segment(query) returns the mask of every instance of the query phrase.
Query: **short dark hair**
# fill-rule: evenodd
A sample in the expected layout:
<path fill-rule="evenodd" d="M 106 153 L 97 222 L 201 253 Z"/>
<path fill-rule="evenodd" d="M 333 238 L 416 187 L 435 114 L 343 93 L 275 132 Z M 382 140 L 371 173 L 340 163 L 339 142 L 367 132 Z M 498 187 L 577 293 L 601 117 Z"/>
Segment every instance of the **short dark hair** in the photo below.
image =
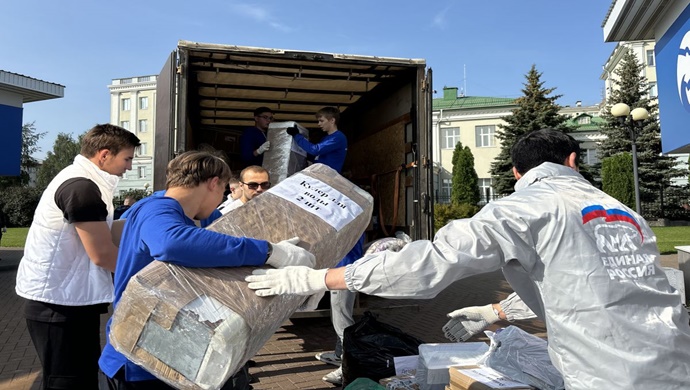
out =
<path fill-rule="evenodd" d="M 339 122 L 340 118 L 340 112 L 338 108 L 330 106 L 326 106 L 328 107 L 324 107 L 317 111 L 316 116 L 317 118 L 321 117 L 321 116 L 326 118 L 327 119 L 331 119 L 331 118 L 335 119 L 335 122 L 336 126 Z"/>
<path fill-rule="evenodd" d="M 116 156 L 122 150 L 128 148 L 135 148 L 140 146 L 140 140 L 135 134 L 121 127 L 110 124 L 98 124 L 88 131 L 83 137 L 81 141 L 81 147 L 80 154 L 88 158 L 95 156 L 100 150 L 107 149 Z"/>
<path fill-rule="evenodd" d="M 254 117 L 259 116 L 264 113 L 268 112 L 272 114 L 274 113 L 269 107 L 261 106 L 263 107 L 259 107 L 254 110 L 253 115 Z"/>
<path fill-rule="evenodd" d="M 524 135 L 516 141 L 511 150 L 511 156 L 513 165 L 520 174 L 524 174 L 531 169 L 540 165 L 545 162 L 549 162 L 563 165 L 564 161 L 575 151 L 578 161 L 580 154 L 580 149 L 579 142 L 569 135 L 561 131 L 550 128 L 544 128 Z"/>
<path fill-rule="evenodd" d="M 212 153 L 204 151 L 189 151 L 181 154 L 169 162 L 166 171 L 166 189 L 174 187 L 192 188 L 215 177 L 219 177 L 220 181 L 225 185 L 233 175 L 227 163 L 223 159 Z"/>
<path fill-rule="evenodd" d="M 240 172 L 239 179 L 242 183 L 245 179 L 245 173 L 249 172 L 260 173 L 266 173 L 269 177 L 269 181 L 270 179 L 270 173 L 266 169 L 261 166 L 255 165 L 251 165 L 246 167 Z"/>

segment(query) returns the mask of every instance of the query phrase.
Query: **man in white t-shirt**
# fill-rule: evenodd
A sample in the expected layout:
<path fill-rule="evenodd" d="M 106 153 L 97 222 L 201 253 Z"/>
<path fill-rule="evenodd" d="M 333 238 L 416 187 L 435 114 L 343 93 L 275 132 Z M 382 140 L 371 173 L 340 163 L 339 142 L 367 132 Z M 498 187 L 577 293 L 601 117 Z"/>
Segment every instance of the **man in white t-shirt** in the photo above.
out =
<path fill-rule="evenodd" d="M 241 170 L 239 183 L 240 185 L 241 195 L 239 198 L 235 199 L 231 196 L 217 208 L 224 215 L 233 210 L 241 206 L 248 201 L 259 195 L 270 188 L 271 185 L 268 171 L 262 167 L 254 165 Z"/>

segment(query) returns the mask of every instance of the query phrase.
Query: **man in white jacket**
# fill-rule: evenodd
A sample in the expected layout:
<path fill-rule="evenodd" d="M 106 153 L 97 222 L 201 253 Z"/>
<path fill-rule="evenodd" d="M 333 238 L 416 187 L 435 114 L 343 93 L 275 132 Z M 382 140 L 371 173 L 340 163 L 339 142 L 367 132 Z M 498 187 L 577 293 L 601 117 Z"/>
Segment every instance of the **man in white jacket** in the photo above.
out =
<path fill-rule="evenodd" d="M 324 270 L 297 267 L 257 272 L 246 279 L 258 295 L 293 294 L 309 295 L 329 289 L 346 289 L 389 298 L 432 298 L 455 281 L 481 273 L 502 269 L 507 280 L 534 313 L 545 321 L 548 333 L 548 350 L 553 364 L 560 371 L 568 390 L 615 389 L 687 389 L 690 376 L 690 329 L 688 314 L 682 306 L 679 292 L 672 288 L 660 266 L 656 238 L 644 219 L 618 201 L 592 186 L 577 171 L 579 145 L 571 136 L 553 129 L 541 129 L 518 139 L 511 152 L 516 182 L 514 194 L 490 203 L 472 218 L 453 221 L 438 231 L 433 241 L 422 240 L 410 243 L 398 252 L 385 251 L 368 255 L 346 267 Z"/>
<path fill-rule="evenodd" d="M 113 298 L 113 286 L 111 273 L 115 268 L 118 249 L 113 242 L 110 229 L 114 216 L 113 196 L 120 176 L 132 167 L 135 147 L 141 145 L 139 140 L 131 131 L 109 124 L 97 125 L 86 133 L 81 142 L 81 150 L 72 164 L 61 171 L 49 184 L 41 197 L 28 233 L 23 256 L 18 269 L 15 293 L 26 299 L 24 311 L 30 336 L 42 365 L 44 389 L 94 389 L 98 387 L 98 359 L 100 355 L 100 315 L 106 311 Z"/>

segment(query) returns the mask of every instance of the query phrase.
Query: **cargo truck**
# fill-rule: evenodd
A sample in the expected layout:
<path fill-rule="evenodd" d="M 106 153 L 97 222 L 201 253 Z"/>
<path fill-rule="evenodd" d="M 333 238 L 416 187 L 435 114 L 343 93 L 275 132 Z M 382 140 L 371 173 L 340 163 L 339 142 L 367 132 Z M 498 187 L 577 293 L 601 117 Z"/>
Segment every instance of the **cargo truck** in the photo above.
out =
<path fill-rule="evenodd" d="M 254 124 L 253 110 L 261 105 L 271 108 L 277 121 L 294 121 L 307 128 L 314 139 L 323 134 L 316 124 L 315 112 L 325 106 L 339 107 L 341 114 L 339 129 L 347 136 L 349 147 L 342 175 L 374 194 L 375 207 L 372 225 L 367 233 L 369 240 L 392 235 L 397 230 L 403 231 L 415 239 L 427 239 L 433 236 L 431 108 L 432 104 L 431 69 L 427 68 L 425 60 L 301 51 L 179 41 L 160 73 L 157 84 L 154 173 L 153 189 L 163 189 L 165 185 L 165 169 L 168 162 L 181 152 L 210 146 L 226 153 L 234 173 L 243 168 L 240 157 L 239 139 L 243 129 Z"/>

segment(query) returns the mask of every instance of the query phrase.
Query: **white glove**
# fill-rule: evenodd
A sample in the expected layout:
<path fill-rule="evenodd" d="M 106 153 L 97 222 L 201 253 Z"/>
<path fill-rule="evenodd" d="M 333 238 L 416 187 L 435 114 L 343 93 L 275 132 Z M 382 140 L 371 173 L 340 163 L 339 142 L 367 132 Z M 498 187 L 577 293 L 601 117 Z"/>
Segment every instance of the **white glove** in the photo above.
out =
<path fill-rule="evenodd" d="M 451 320 L 446 323 L 442 328 L 445 337 L 454 342 L 465 341 L 488 327 L 492 324 L 500 320 L 499 316 L 495 313 L 491 304 L 483 306 L 476 306 L 463 308 L 446 314 Z"/>
<path fill-rule="evenodd" d="M 325 291 L 323 291 L 312 295 L 307 298 L 297 310 L 298 311 L 313 311 L 317 309 L 318 305 L 325 294 Z"/>
<path fill-rule="evenodd" d="M 270 141 L 267 141 L 261 145 L 256 151 L 259 155 L 269 150 L 270 146 Z"/>
<path fill-rule="evenodd" d="M 297 246 L 296 244 L 300 241 L 298 237 L 294 237 L 290 239 L 282 241 L 276 244 L 272 244 L 273 250 L 266 262 L 267 265 L 271 265 L 275 268 L 283 268 L 287 266 L 306 266 L 312 268 L 316 265 L 315 256 L 303 248 Z"/>
<path fill-rule="evenodd" d="M 6 227 L 2 227 L 2 233 L 6 233 L 7 232 L 7 228 Z"/>
<path fill-rule="evenodd" d="M 281 269 L 257 269 L 244 279 L 248 283 L 248 288 L 255 290 L 256 296 L 268 296 L 284 294 L 311 295 L 327 291 L 327 288 L 325 279 L 328 269 L 315 270 L 311 268 L 303 266 L 289 266 Z"/>

